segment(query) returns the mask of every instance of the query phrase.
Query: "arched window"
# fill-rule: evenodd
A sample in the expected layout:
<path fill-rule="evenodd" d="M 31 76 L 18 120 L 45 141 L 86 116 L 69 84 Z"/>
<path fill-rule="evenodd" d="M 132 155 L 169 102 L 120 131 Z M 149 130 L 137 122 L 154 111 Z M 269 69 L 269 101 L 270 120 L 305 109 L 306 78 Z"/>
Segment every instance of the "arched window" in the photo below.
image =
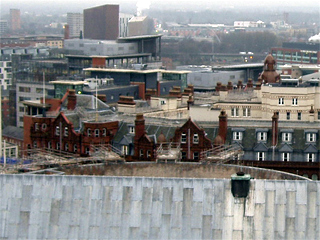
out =
<path fill-rule="evenodd" d="M 33 143 L 33 147 L 36 148 L 37 148 L 37 142 L 35 140 Z"/>
<path fill-rule="evenodd" d="M 38 131 L 39 129 L 39 123 L 35 123 L 35 131 Z"/>
<path fill-rule="evenodd" d="M 58 126 L 56 126 L 55 131 L 55 135 L 58 136 L 60 135 L 60 127 Z"/>
<path fill-rule="evenodd" d="M 60 150 L 60 143 L 58 143 L 60 142 L 56 143 L 56 149 L 59 150 Z"/>
<path fill-rule="evenodd" d="M 52 142 L 50 140 L 48 143 L 48 149 L 52 149 Z"/>
<path fill-rule="evenodd" d="M 102 134 L 104 138 L 107 134 L 107 132 L 106 128 L 103 128 L 103 133 Z"/>
<path fill-rule="evenodd" d="M 90 136 L 91 136 L 91 129 L 89 127 L 87 130 L 87 135 Z"/>
<path fill-rule="evenodd" d="M 76 153 L 77 153 L 78 147 L 77 149 L 77 144 L 74 144 L 73 148 L 73 152 Z"/>
<path fill-rule="evenodd" d="M 69 133 L 68 132 L 68 127 L 65 127 L 64 130 L 64 136 L 66 136 L 67 137 Z"/>
<path fill-rule="evenodd" d="M 69 144 L 67 142 L 65 145 L 65 149 L 63 150 L 68 151 L 69 151 Z"/>
<path fill-rule="evenodd" d="M 99 129 L 95 129 L 95 137 L 99 137 L 100 133 L 100 130 Z"/>
<path fill-rule="evenodd" d="M 46 130 L 47 129 L 47 125 L 48 124 L 44 123 L 42 125 L 42 130 Z"/>

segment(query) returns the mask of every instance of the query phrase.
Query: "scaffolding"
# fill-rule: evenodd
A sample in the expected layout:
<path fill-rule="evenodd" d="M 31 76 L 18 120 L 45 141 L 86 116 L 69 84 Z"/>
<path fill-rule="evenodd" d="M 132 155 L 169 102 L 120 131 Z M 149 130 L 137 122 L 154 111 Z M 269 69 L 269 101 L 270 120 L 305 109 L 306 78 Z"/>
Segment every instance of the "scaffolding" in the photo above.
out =
<path fill-rule="evenodd" d="M 12 160 L 6 164 L 0 165 L 0 174 L 1 174 L 19 171 L 35 171 L 48 168 L 57 167 L 65 165 L 80 165 L 94 163 L 122 162 L 125 162 L 124 157 L 122 153 L 116 148 L 109 144 L 101 144 L 97 145 L 91 145 L 91 149 L 90 156 L 85 157 L 81 157 L 77 154 L 72 153 L 54 149 L 39 149 L 41 148 L 24 150 L 22 153 L 22 158 Z"/>
<path fill-rule="evenodd" d="M 181 152 L 180 143 L 175 143 L 169 142 L 171 143 L 161 143 L 157 149 L 156 152 L 156 161 L 159 163 L 178 162 L 182 161 L 181 160 Z"/>
<path fill-rule="evenodd" d="M 202 163 L 210 163 L 223 164 L 229 161 L 230 160 L 236 159 L 240 160 L 242 157 L 244 153 L 240 145 L 236 144 L 232 144 L 234 145 L 224 145 L 215 147 L 209 150 L 205 151 L 200 154 L 200 158 Z"/>

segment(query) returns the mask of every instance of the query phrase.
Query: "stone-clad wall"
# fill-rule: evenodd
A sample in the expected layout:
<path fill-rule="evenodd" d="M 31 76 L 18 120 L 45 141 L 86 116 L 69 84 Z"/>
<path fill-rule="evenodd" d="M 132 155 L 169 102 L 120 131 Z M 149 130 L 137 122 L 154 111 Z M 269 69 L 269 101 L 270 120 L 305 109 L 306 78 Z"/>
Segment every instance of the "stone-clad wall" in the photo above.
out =
<path fill-rule="evenodd" d="M 156 178 L 130 177 L 108 177 L 25 175 L 0 175 L 0 239 L 142 239 L 277 239 L 320 239 L 320 182 L 279 180 L 251 180 L 251 187 L 249 196 L 246 200 L 233 198 L 229 179 Z"/>

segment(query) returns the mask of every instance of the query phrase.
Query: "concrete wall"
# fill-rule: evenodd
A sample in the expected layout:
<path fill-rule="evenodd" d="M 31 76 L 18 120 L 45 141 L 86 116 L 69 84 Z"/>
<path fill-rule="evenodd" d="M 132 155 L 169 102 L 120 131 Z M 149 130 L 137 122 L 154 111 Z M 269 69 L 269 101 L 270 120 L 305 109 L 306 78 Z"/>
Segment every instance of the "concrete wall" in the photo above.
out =
<path fill-rule="evenodd" d="M 39 175 L 0 175 L 0 220 L 0 239 L 137 239 L 315 239 L 320 239 L 320 182 L 278 180 L 280 181 L 260 180 L 251 180 L 251 187 L 249 196 L 246 200 L 233 198 L 230 190 L 231 186 L 229 179 L 197 179 L 122 177 L 57 176 Z"/>

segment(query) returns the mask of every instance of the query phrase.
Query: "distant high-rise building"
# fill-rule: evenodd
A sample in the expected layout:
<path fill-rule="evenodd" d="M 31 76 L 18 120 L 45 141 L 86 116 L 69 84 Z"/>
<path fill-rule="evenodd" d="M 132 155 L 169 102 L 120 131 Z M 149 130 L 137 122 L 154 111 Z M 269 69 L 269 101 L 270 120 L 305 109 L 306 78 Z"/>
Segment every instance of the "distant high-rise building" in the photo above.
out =
<path fill-rule="evenodd" d="M 128 35 L 128 24 L 130 19 L 134 17 L 135 16 L 131 14 L 121 13 L 120 12 L 119 19 L 119 37 L 127 37 Z"/>
<path fill-rule="evenodd" d="M 81 13 L 67 13 L 67 23 L 69 27 L 69 37 L 72 38 L 78 38 L 80 37 L 80 33 L 83 32 L 84 25 L 83 20 L 83 14 Z"/>
<path fill-rule="evenodd" d="M 10 9 L 10 29 L 13 31 L 20 30 L 21 28 L 21 22 L 20 13 L 20 9 Z"/>
<path fill-rule="evenodd" d="M 84 9 L 84 38 L 88 39 L 105 40 L 116 40 L 119 36 L 119 5 L 105 5 L 86 9 Z"/>

